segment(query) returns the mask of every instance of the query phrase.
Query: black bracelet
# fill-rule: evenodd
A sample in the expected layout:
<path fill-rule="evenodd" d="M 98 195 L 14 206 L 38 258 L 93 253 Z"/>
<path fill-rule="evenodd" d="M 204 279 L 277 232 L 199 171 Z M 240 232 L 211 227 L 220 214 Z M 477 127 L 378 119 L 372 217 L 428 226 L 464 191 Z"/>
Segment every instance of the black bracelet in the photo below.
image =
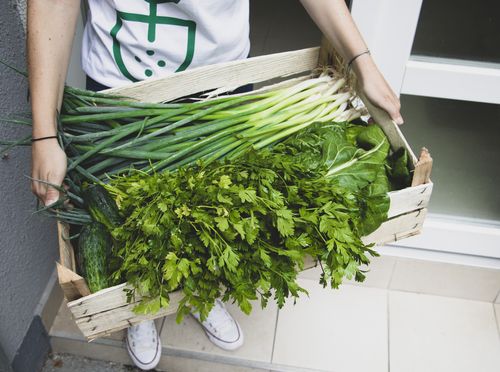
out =
<path fill-rule="evenodd" d="M 32 138 L 31 141 L 32 142 L 44 140 L 49 139 L 56 138 L 57 140 L 58 136 L 54 135 L 55 136 L 49 136 L 37 138 Z"/>
<path fill-rule="evenodd" d="M 354 56 L 348 63 L 347 65 L 347 69 L 350 70 L 352 63 L 359 57 L 366 54 L 371 54 L 369 50 L 367 48 L 367 50 Z"/>

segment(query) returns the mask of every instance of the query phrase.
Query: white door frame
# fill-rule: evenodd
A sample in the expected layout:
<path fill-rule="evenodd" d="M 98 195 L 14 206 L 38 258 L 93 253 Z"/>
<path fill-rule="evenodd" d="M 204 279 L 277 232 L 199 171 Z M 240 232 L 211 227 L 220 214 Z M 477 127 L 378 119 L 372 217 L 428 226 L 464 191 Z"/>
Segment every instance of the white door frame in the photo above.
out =
<path fill-rule="evenodd" d="M 500 104 L 500 64 L 496 63 L 491 63 L 442 58 L 419 56 L 411 56 L 406 65 L 406 72 L 404 76 L 401 93 L 406 94 L 470 101 L 481 102 L 495 104 Z"/>
<path fill-rule="evenodd" d="M 404 78 L 406 68 L 406 64 L 409 59 L 417 26 L 422 0 L 352 0 L 351 11 L 354 19 L 367 44 L 376 63 L 395 92 L 400 93 Z"/>
<path fill-rule="evenodd" d="M 500 103 L 500 64 L 432 57 L 410 56 L 423 0 L 352 0 L 351 5 L 352 14 L 372 53 L 374 59 L 395 92 L 414 95 L 492 103 Z M 457 256 L 473 258 L 477 262 L 483 260 L 500 260 L 500 222 L 471 219 L 449 216 L 430 214 L 425 222 L 423 234 L 393 244 L 386 248 L 385 252 L 393 254 L 405 249 L 413 256 L 428 257 L 429 252 L 446 253 Z"/>
<path fill-rule="evenodd" d="M 395 92 L 413 95 L 500 104 L 500 63 L 492 63 L 455 59 L 410 55 L 421 9 L 422 0 L 352 0 L 351 8 L 352 14 L 372 53 L 374 59 Z"/>

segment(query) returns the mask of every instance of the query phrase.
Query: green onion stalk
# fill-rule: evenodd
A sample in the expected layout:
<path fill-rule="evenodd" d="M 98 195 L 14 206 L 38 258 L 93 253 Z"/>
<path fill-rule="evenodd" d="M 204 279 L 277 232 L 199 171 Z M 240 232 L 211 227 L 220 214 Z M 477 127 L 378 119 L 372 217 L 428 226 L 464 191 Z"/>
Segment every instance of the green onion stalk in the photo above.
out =
<path fill-rule="evenodd" d="M 68 157 L 68 172 L 66 181 L 70 193 L 78 198 L 81 192 L 80 185 L 84 182 L 105 182 L 112 176 L 139 170 L 148 173 L 174 169 L 191 165 L 201 161 L 205 164 L 224 158 L 236 158 L 251 148 L 257 149 L 273 145 L 316 122 L 350 121 L 360 116 L 360 112 L 351 106 L 353 95 L 346 85 L 346 80 L 324 73 L 319 76 L 300 81 L 292 85 L 271 90 L 263 89 L 248 93 L 196 100 L 164 103 L 144 103 L 131 100 L 125 97 L 67 87 L 64 94 L 61 114 L 58 121 L 58 138 Z M 74 223 L 87 221 L 84 210 L 78 208 L 70 213 L 59 211 L 56 217 Z M 30 136 L 16 141 L 0 141 L 5 147 L 4 152 L 15 146 L 30 144 Z M 12 124 L 30 125 L 30 118 L 15 118 L 4 122 Z"/>

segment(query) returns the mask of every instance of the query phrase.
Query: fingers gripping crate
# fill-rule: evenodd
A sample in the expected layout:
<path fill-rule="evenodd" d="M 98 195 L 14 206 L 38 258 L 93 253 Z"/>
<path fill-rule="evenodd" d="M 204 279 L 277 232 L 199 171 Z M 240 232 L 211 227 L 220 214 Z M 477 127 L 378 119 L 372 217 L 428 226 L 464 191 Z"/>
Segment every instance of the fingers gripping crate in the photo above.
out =
<path fill-rule="evenodd" d="M 267 90 L 300 81 L 300 77 L 286 78 L 295 75 L 308 75 L 319 66 L 333 65 L 335 57 L 330 46 L 325 43 L 322 47 L 312 48 L 251 58 L 198 68 L 157 79 L 152 79 L 108 91 L 146 102 L 164 102 L 196 93 L 216 89 L 217 93 L 228 91 L 249 83 L 260 83 L 279 78 L 286 80 L 261 89 Z M 152 315 L 137 315 L 132 310 L 140 300 L 138 296 L 128 303 L 126 289 L 130 289 L 129 284 L 121 284 L 91 294 L 83 278 L 76 274 L 73 247 L 64 237 L 69 236 L 67 225 L 59 223 L 60 262 L 58 266 L 59 281 L 77 325 L 85 337 L 90 340 L 107 335 L 147 319 L 153 319 L 174 313 L 182 296 L 181 291 L 172 293 L 169 306 Z M 373 118 L 381 127 L 387 136 L 394 150 L 404 146 L 410 155 L 413 167 L 413 181 L 411 187 L 389 193 L 390 207 L 388 214 L 389 219 L 370 235 L 363 238 L 365 243 L 382 244 L 395 241 L 418 234 L 422 228 L 433 186 L 429 179 L 432 161 L 425 150 L 419 162 L 398 127 L 392 121 L 386 113 L 374 106 L 363 96 L 359 95 Z"/>

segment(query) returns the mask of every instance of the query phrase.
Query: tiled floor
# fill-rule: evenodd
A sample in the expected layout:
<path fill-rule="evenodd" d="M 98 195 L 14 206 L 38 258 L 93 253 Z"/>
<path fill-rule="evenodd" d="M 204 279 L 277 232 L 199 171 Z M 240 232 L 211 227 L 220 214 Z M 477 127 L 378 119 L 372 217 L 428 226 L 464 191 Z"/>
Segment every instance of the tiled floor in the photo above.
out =
<path fill-rule="evenodd" d="M 231 312 L 239 320 L 245 333 L 245 345 L 235 353 L 225 352 L 215 347 L 208 341 L 201 328 L 192 317 L 188 317 L 178 326 L 172 316 L 166 319 L 161 336 L 164 348 L 160 369 L 170 371 L 248 371 L 253 370 L 291 371 L 374 372 L 380 371 L 401 372 L 472 372 L 500 372 L 500 304 L 390 290 L 349 284 L 336 291 L 324 289 L 314 280 L 302 277 L 299 283 L 309 291 L 309 297 L 303 297 L 294 306 L 291 302 L 279 311 L 272 306 L 262 311 L 257 303 L 251 316 L 246 316 L 233 306 L 229 306 Z M 64 352 L 125 363 L 127 356 L 121 341 L 122 334 L 88 344 L 84 341 L 63 304 L 59 315 L 51 330 L 55 352 Z"/>
<path fill-rule="evenodd" d="M 266 362 L 271 362 L 277 315 L 278 310 L 276 305 L 271 302 L 266 309 L 262 310 L 259 303 L 255 302 L 253 305 L 253 311 L 250 317 L 240 311 L 235 305 L 228 304 L 227 307 L 230 312 L 238 321 L 244 331 L 245 341 L 243 347 L 233 352 L 227 352 L 220 349 L 210 342 L 202 329 L 196 320 L 190 316 L 185 317 L 183 321 L 180 325 L 177 324 L 174 316 L 167 317 L 162 334 L 162 339 L 163 345 L 167 347 L 202 353 L 222 355 L 231 358 L 236 358 Z M 251 332 L 257 328 L 259 332 Z"/>
<path fill-rule="evenodd" d="M 300 280 L 300 285 L 307 289 L 310 297 L 299 300 L 295 306 L 291 302 L 279 312 L 273 362 L 281 364 L 328 371 L 361 371 L 380 372 L 388 370 L 387 290 L 347 285 L 336 291 L 324 288 L 312 280 Z"/>
<path fill-rule="evenodd" d="M 389 316 L 391 371 L 402 371 L 406 372 L 421 371 L 431 372 L 444 371 L 462 372 L 477 371 L 500 371 L 500 342 L 493 305 L 490 303 L 411 293 L 391 292 L 389 296 Z"/>

